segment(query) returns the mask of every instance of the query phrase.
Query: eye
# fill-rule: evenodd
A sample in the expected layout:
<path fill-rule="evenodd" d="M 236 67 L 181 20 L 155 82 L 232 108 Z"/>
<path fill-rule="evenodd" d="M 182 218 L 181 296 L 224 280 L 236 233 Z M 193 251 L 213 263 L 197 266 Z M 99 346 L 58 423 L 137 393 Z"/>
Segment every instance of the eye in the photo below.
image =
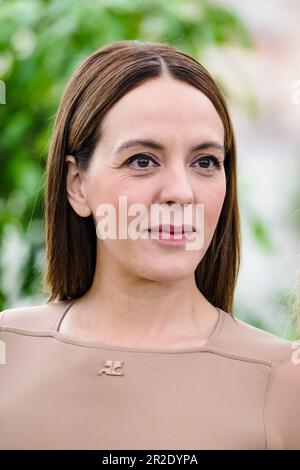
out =
<path fill-rule="evenodd" d="M 125 163 L 126 166 L 131 167 L 139 171 L 144 169 L 146 170 L 155 166 L 159 166 L 153 158 L 149 155 L 145 153 L 139 153 L 130 157 Z M 220 169 L 222 165 L 222 162 L 218 160 L 215 156 L 211 155 L 206 155 L 199 158 L 192 165 L 200 164 L 199 168 L 203 170 L 207 170 L 209 172 L 215 169 Z M 152 166 L 148 164 L 152 162 Z"/>
<path fill-rule="evenodd" d="M 218 169 L 222 166 L 222 162 L 218 160 L 215 156 L 210 155 L 206 155 L 201 157 L 200 157 L 193 165 L 197 163 L 201 163 L 200 164 L 199 168 L 206 170 L 211 170 Z M 211 167 L 210 165 L 209 167 L 210 163 L 214 164 Z"/>
<path fill-rule="evenodd" d="M 130 166 L 134 168 L 135 169 L 146 169 L 150 168 L 154 166 L 159 166 L 151 156 L 144 153 L 138 153 L 138 154 L 131 156 L 125 163 L 126 166 Z M 154 165 L 148 166 L 149 161 L 150 162 L 154 163 Z M 134 162 L 136 162 L 138 166 L 134 165 L 131 164 Z"/>

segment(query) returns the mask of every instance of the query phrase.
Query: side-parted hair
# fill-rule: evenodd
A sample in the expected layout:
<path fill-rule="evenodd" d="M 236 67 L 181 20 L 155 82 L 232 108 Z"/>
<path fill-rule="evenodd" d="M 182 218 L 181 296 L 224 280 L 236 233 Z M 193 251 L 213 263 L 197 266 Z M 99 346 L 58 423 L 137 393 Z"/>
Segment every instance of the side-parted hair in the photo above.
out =
<path fill-rule="evenodd" d="M 237 185 L 235 140 L 232 125 L 226 104 L 221 92 L 208 72 L 198 61 L 168 44 L 145 42 L 134 40 L 125 40 L 109 44 L 97 50 L 85 59 L 71 77 L 60 102 L 56 116 L 48 153 L 45 181 L 45 232 L 46 266 L 43 281 L 43 287 L 48 296 L 47 302 L 77 298 L 84 294 L 92 285 L 96 263 L 96 231 L 93 216 L 81 217 L 73 209 L 68 200 L 66 182 L 67 170 L 66 155 L 73 155 L 79 168 L 87 169 L 95 147 L 101 136 L 101 123 L 105 115 L 114 104 L 128 92 L 147 81 L 167 74 L 173 78 L 187 83 L 198 89 L 209 98 L 223 122 L 225 155 L 226 193 L 221 213 L 211 242 L 204 256 L 195 270 L 195 280 L 197 287 L 209 302 L 232 315 L 234 293 L 240 264 L 240 226 L 237 193 Z"/>

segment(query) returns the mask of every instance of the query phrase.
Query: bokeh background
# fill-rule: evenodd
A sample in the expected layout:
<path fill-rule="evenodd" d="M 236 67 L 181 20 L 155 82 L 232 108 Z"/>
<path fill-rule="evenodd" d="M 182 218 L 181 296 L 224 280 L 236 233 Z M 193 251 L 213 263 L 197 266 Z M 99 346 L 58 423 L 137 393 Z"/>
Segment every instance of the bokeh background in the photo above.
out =
<path fill-rule="evenodd" d="M 213 75 L 225 95 L 235 128 L 238 153 L 239 194 L 242 228 L 242 259 L 233 312 L 236 316 L 254 325 L 288 339 L 300 338 L 300 135 L 299 131 L 300 117 L 300 62 L 299 2 L 295 0 L 253 0 L 249 2 L 237 0 L 93 0 L 86 2 L 74 0 L 0 0 L 0 164 L 0 310 L 16 306 L 39 304 L 45 300 L 41 284 L 44 262 L 44 236 L 43 205 L 44 175 L 48 144 L 56 110 L 68 78 L 82 60 L 96 49 L 116 40 L 129 39 L 169 43 L 198 59 Z"/>

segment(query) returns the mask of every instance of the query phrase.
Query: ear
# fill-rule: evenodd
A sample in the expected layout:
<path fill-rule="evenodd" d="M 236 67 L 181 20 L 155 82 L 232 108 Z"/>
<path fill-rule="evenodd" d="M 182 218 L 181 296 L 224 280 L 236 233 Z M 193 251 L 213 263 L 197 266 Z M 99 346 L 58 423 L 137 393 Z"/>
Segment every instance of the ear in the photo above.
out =
<path fill-rule="evenodd" d="M 66 165 L 68 166 L 67 170 L 66 185 L 67 195 L 69 203 L 77 214 L 82 217 L 87 217 L 92 214 L 84 194 L 82 190 L 83 184 L 83 175 L 82 171 L 78 167 L 75 158 L 71 155 L 67 155 L 65 158 Z"/>

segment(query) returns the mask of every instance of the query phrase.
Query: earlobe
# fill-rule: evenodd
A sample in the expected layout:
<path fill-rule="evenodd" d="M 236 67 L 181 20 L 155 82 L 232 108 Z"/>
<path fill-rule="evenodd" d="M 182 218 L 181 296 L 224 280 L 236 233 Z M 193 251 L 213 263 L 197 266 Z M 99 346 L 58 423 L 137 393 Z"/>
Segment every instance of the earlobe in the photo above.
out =
<path fill-rule="evenodd" d="M 67 197 L 70 204 L 74 210 L 79 216 L 83 217 L 87 217 L 91 215 L 91 211 L 89 207 L 85 197 L 82 191 L 83 180 L 82 175 L 77 165 L 75 158 L 71 155 L 67 155 L 65 158 L 65 162 L 67 166 L 66 185 Z"/>

